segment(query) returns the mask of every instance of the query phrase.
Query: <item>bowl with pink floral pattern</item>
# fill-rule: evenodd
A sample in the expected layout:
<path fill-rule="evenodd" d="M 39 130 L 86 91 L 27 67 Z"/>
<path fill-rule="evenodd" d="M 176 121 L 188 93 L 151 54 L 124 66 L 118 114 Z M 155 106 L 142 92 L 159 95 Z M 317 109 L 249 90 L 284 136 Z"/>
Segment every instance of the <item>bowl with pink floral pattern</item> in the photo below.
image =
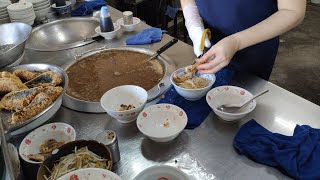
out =
<path fill-rule="evenodd" d="M 137 119 L 137 127 L 141 132 L 152 140 L 158 142 L 167 142 L 172 140 L 178 136 L 183 130 L 187 126 L 188 118 L 184 110 L 177 106 L 170 104 L 156 104 L 158 105 L 153 105 L 143 110 L 139 115 Z"/>

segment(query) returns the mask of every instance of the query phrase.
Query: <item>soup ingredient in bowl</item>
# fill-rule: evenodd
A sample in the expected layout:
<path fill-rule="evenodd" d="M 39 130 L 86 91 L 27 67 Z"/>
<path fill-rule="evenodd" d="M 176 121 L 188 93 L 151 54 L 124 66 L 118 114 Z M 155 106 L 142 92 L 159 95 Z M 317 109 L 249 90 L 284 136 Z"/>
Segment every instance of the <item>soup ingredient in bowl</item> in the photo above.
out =
<path fill-rule="evenodd" d="M 41 144 L 39 149 L 40 153 L 36 154 L 30 154 L 27 156 L 30 160 L 39 162 L 43 162 L 47 156 L 49 156 L 52 152 L 53 150 L 57 149 L 65 143 L 66 142 L 62 141 L 59 142 L 54 139 L 48 139 L 43 143 Z"/>
<path fill-rule="evenodd" d="M 185 81 L 180 83 L 175 83 L 180 87 L 188 89 L 196 89 L 203 88 L 209 85 L 210 81 L 210 80 L 200 77 L 196 76 L 193 77 L 193 78 L 186 80 Z"/>
<path fill-rule="evenodd" d="M 55 180 L 64 175 L 72 171 L 83 168 L 96 168 L 109 169 L 111 165 L 112 162 L 110 160 L 104 159 L 97 155 L 91 151 L 86 147 L 83 147 L 79 149 L 78 150 L 76 146 L 75 148 L 75 152 L 68 155 L 60 158 L 57 164 L 56 163 L 51 171 L 51 175 L 48 177 L 45 176 L 45 179 L 50 180 Z"/>
<path fill-rule="evenodd" d="M 123 104 L 121 104 L 119 110 L 120 111 L 124 111 L 128 110 L 133 109 L 136 107 L 130 104 L 129 105 Z"/>

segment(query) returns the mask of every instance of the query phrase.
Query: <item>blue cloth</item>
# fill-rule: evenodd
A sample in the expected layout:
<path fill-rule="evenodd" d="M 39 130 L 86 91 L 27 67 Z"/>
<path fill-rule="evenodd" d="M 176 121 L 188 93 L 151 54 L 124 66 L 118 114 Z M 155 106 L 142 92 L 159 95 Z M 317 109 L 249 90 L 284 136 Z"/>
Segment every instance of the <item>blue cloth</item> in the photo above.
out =
<path fill-rule="evenodd" d="M 129 37 L 126 40 L 126 44 L 129 45 L 139 45 L 150 44 L 161 41 L 162 37 L 163 30 L 162 32 L 162 30 L 158 28 L 152 28 L 145 29 L 137 34 Z"/>
<path fill-rule="evenodd" d="M 211 29 L 212 37 L 212 45 L 213 45 L 225 37 L 248 28 L 264 20 L 277 11 L 278 9 L 276 0 L 225 0 L 195 0 L 206 27 Z M 240 65 L 238 70 L 252 73 L 264 79 L 268 80 L 271 73 L 278 49 L 279 43 L 279 38 L 277 37 L 272 39 L 247 48 L 237 52 L 232 60 Z"/>
<path fill-rule="evenodd" d="M 275 167 L 282 171 L 284 171 L 290 176 L 296 179 L 307 180 L 311 180 L 320 179 L 320 129 L 315 129 L 305 125 L 296 125 L 293 136 L 287 136 L 270 132 L 260 125 L 254 120 L 250 120 L 250 121 L 241 126 L 234 139 L 234 146 L 238 153 L 242 154 L 250 158 L 259 163 Z"/>
<path fill-rule="evenodd" d="M 168 103 L 176 105 L 183 109 L 186 113 L 188 117 L 188 122 L 186 128 L 188 129 L 192 129 L 198 127 L 206 118 L 212 110 L 210 106 L 207 104 L 205 96 L 199 100 L 195 101 L 188 101 L 178 94 L 174 87 L 172 86 L 165 94 L 163 99 L 159 100 L 158 104 L 163 103 Z M 216 80 L 213 86 L 214 87 L 230 84 L 231 80 L 233 77 L 235 72 L 230 68 L 228 67 L 221 70 L 215 74 L 216 76 Z"/>
<path fill-rule="evenodd" d="M 106 2 L 103 0 L 96 0 L 88 2 L 86 1 L 82 2 L 71 12 L 71 16 L 87 16 L 91 14 L 92 14 L 94 9 L 98 9 L 106 5 Z"/>

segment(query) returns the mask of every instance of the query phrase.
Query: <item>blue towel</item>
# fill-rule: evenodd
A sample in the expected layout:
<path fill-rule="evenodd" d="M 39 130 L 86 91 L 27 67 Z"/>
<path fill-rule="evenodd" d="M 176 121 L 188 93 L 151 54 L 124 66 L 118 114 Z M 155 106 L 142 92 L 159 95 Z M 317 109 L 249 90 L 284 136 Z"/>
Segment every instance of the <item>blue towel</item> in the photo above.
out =
<path fill-rule="evenodd" d="M 85 1 L 80 3 L 71 13 L 71 16 L 87 16 L 91 14 L 92 14 L 94 9 L 98 9 L 106 5 L 106 2 L 103 0 L 94 0 L 96 1 L 91 1 L 89 2 Z"/>
<path fill-rule="evenodd" d="M 208 105 L 206 101 L 206 97 L 201 98 L 200 100 L 194 101 L 189 101 L 180 96 L 177 92 L 173 86 L 165 93 L 163 100 L 162 98 L 158 103 L 168 103 L 176 105 L 183 109 L 186 113 L 188 117 L 188 122 L 186 128 L 189 129 L 193 129 L 199 126 L 206 118 L 212 110 L 210 106 Z M 230 84 L 231 80 L 234 75 L 234 71 L 230 68 L 224 68 L 215 74 L 216 76 L 216 80 L 213 86 L 214 87 Z"/>
<path fill-rule="evenodd" d="M 250 121 L 241 126 L 237 134 L 234 139 L 234 146 L 238 153 L 248 157 L 259 163 L 275 167 L 282 171 L 284 170 L 288 175 L 296 179 L 307 180 L 311 180 L 320 179 L 320 129 L 315 129 L 305 125 L 296 125 L 293 136 L 287 136 L 270 132 L 253 120 Z"/>
<path fill-rule="evenodd" d="M 126 44 L 129 45 L 140 45 L 149 44 L 161 41 L 162 37 L 162 35 L 163 31 L 161 29 L 157 28 L 147 28 L 149 29 L 145 29 L 139 33 L 133 36 L 127 38 L 126 40 Z"/>

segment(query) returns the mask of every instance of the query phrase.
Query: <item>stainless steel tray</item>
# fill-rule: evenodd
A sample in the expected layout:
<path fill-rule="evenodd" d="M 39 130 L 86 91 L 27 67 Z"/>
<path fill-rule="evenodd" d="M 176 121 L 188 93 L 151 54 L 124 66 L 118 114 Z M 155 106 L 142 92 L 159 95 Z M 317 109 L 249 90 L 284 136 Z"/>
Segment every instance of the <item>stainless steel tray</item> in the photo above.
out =
<path fill-rule="evenodd" d="M 164 72 L 164 76 L 160 83 L 148 91 L 148 102 L 149 102 L 155 99 L 165 92 L 169 88 L 171 84 L 170 80 L 170 76 L 174 71 L 176 66 L 173 61 L 164 55 L 159 55 L 157 59 L 163 67 Z M 93 102 L 81 100 L 75 98 L 65 93 L 63 98 L 62 105 L 66 107 L 77 111 L 95 113 L 105 113 L 104 109 L 101 107 L 100 102 Z M 146 54 L 151 56 L 156 52 L 148 49 L 141 48 L 125 47 L 120 47 L 118 48 L 105 48 L 95 49 L 76 56 L 74 61 L 73 61 L 62 67 L 66 70 L 72 65 L 78 61 L 82 59 L 101 52 L 116 50 L 129 51 L 137 52 Z"/>
<path fill-rule="evenodd" d="M 52 65 L 46 64 L 26 64 L 22 65 L 11 67 L 4 68 L 0 70 L 0 72 L 3 71 L 7 71 L 12 72 L 17 69 L 24 69 L 32 71 L 50 70 L 54 72 L 56 72 L 62 75 L 62 85 L 61 85 L 64 89 L 60 96 L 48 107 L 40 113 L 32 118 L 27 120 L 23 123 L 15 125 L 11 125 L 8 121 L 8 119 L 12 114 L 13 113 L 7 111 L 1 110 L 0 116 L 2 120 L 4 125 L 4 129 L 6 134 L 10 134 L 12 136 L 20 134 L 28 131 L 37 127 L 42 124 L 48 120 L 57 112 L 60 107 L 62 102 L 62 98 L 65 93 L 68 83 L 68 79 L 67 75 L 64 71 L 64 70 L 58 67 Z"/>
<path fill-rule="evenodd" d="M 69 49 L 82 46 L 96 41 L 91 38 L 97 36 L 95 29 L 99 24 L 99 20 L 95 18 L 81 17 L 76 18 L 67 18 L 60 20 L 53 21 L 49 23 L 40 26 L 34 29 L 31 34 L 27 42 L 26 48 L 38 51 L 56 51 Z"/>

